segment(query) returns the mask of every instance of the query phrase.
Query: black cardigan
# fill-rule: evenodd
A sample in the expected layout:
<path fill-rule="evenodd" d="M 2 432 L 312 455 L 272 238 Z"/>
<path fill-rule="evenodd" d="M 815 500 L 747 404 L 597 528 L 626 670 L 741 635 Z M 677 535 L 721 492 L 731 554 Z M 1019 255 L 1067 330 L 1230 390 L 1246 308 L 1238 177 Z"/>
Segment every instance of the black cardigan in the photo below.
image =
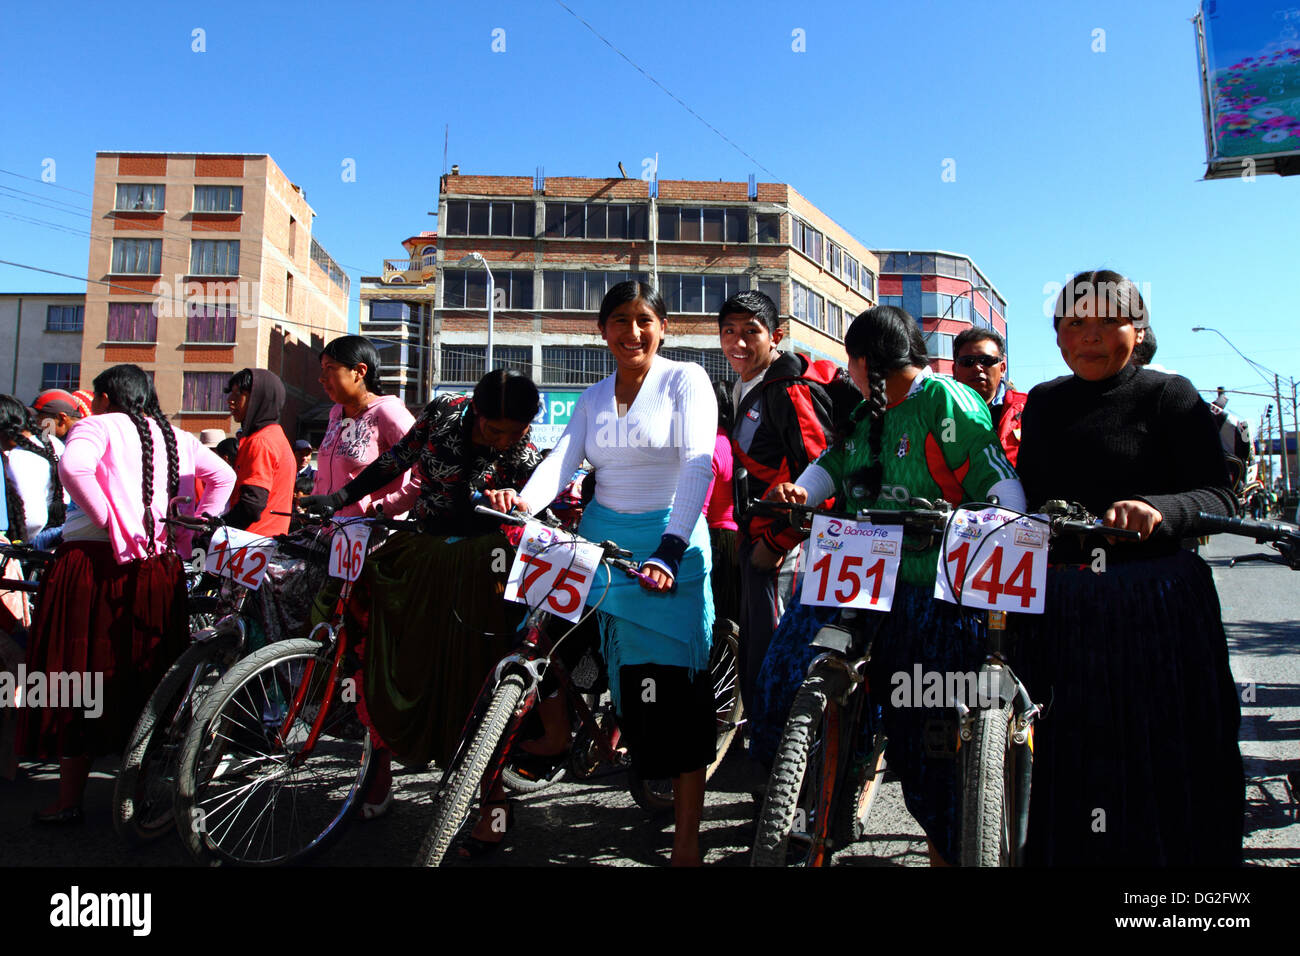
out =
<path fill-rule="evenodd" d="M 1125 543 L 1105 549 L 1121 559 L 1173 554 L 1182 539 L 1196 534 L 1197 511 L 1232 516 L 1237 505 L 1229 484 L 1225 458 L 1210 411 L 1187 378 L 1130 365 L 1112 377 L 1095 383 L 1070 374 L 1032 388 L 1023 414 L 1021 447 L 1017 466 L 1031 511 L 1053 498 L 1080 502 L 1099 518 L 1117 500 L 1143 500 L 1164 516 L 1150 539 L 1139 544 Z M 1081 551 L 1076 540 L 1060 540 L 1053 545 L 1053 559 L 1087 562 L 1092 546 L 1105 544 L 1098 538 Z"/>

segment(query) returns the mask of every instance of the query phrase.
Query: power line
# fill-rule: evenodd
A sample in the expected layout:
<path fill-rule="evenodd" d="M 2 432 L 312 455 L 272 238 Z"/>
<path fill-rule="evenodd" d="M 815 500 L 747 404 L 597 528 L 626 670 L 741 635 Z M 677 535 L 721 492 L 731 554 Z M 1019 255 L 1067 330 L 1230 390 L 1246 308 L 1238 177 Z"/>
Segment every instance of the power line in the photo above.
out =
<path fill-rule="evenodd" d="M 638 64 L 614 45 L 588 22 L 560 0 L 554 0 L 557 4 L 586 27 L 593 34 L 650 81 L 725 142 L 760 168 L 775 180 L 780 178 L 709 122 Z"/>
<path fill-rule="evenodd" d="M 0 169 L 0 174 L 4 174 L 31 181 L 40 183 L 44 185 L 85 196 L 93 198 L 90 193 L 64 186 L 51 182 L 4 169 Z"/>

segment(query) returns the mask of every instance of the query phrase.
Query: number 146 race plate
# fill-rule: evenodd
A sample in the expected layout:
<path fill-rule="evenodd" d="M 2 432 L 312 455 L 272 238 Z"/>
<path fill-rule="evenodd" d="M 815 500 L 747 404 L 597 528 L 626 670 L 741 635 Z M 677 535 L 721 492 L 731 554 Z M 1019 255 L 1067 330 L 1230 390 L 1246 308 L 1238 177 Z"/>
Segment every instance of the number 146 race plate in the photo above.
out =
<path fill-rule="evenodd" d="M 1043 614 L 1049 537 L 1047 524 L 993 508 L 979 511 L 959 511 L 950 523 L 946 540 L 939 556 L 934 598 L 948 602 L 981 609 Z"/>

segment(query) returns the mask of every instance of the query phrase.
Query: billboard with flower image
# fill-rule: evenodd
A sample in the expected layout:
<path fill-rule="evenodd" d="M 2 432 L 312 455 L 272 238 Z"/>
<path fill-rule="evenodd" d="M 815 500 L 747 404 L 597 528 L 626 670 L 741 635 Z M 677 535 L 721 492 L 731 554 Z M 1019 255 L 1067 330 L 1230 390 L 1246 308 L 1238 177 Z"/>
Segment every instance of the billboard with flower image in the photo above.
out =
<path fill-rule="evenodd" d="M 1206 130 L 1208 170 L 1205 178 L 1226 178 L 1272 172 L 1288 175 L 1300 172 L 1300 0 L 1204 0 L 1194 21 L 1197 35 Z"/>

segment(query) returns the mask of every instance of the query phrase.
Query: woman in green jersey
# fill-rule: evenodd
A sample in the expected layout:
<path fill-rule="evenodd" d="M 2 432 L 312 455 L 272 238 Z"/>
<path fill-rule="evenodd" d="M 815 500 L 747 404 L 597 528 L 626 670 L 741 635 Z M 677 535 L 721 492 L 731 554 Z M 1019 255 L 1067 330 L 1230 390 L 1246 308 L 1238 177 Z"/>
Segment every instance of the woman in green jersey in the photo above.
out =
<path fill-rule="evenodd" d="M 768 497 L 777 501 L 818 503 L 834 497 L 838 509 L 907 509 L 911 498 L 943 499 L 954 505 L 996 497 L 1005 507 L 1023 511 L 1025 494 L 996 436 L 986 404 L 976 392 L 948 377 L 931 373 L 919 324 L 903 309 L 883 305 L 857 316 L 844 338 L 850 375 L 866 397 L 853 414 L 853 432 L 830 448 L 792 482 L 774 487 Z M 911 695 L 889 695 L 896 673 L 913 680 L 915 665 L 942 676 L 946 687 L 948 673 L 977 673 L 983 656 L 982 616 L 933 599 L 939 546 L 903 551 L 891 613 L 884 615 L 873 645 L 870 683 L 881 690 L 884 730 L 889 740 L 889 763 L 901 779 L 908 809 L 926 831 L 933 864 L 956 860 L 959 784 L 955 757 L 957 734 L 955 711 L 945 707 L 914 707 Z M 774 639 L 759 680 L 769 701 L 780 695 L 773 688 L 787 685 L 791 702 L 811 657 L 810 608 L 792 607 Z"/>

